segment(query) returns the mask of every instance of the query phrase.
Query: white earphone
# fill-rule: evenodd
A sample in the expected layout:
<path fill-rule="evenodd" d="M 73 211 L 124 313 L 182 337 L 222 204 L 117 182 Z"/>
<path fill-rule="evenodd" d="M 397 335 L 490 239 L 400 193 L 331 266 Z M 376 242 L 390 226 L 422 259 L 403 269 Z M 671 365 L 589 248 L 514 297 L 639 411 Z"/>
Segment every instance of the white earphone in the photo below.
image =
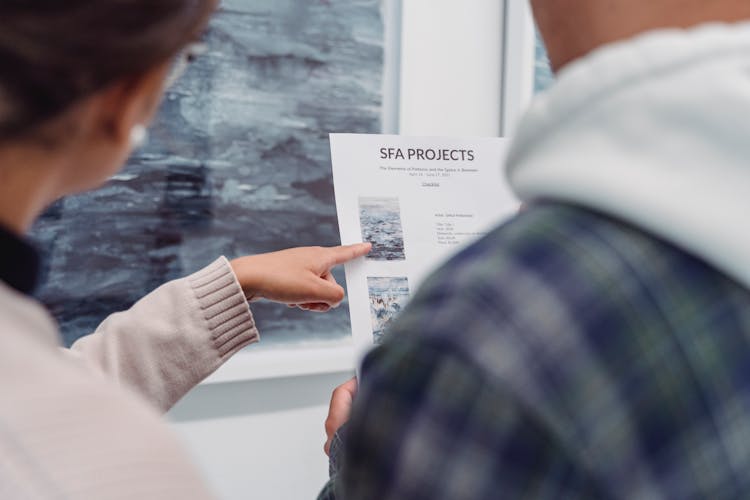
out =
<path fill-rule="evenodd" d="M 130 136 L 130 145 L 131 149 L 135 150 L 140 148 L 146 144 L 148 137 L 148 132 L 145 126 L 141 125 L 136 125 L 131 129 Z"/>

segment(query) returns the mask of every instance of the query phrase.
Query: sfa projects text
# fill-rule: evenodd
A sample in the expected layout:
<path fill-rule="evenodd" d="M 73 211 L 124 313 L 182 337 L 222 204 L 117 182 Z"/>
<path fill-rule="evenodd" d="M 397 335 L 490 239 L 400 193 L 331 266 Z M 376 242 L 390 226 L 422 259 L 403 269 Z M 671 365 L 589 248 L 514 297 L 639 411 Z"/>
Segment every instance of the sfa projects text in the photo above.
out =
<path fill-rule="evenodd" d="M 400 148 L 390 148 L 384 147 L 380 149 L 380 159 L 385 160 L 415 160 L 438 161 L 467 161 L 471 162 L 475 160 L 475 154 L 474 150 L 460 149 L 428 149 L 410 148 L 405 150 Z"/>

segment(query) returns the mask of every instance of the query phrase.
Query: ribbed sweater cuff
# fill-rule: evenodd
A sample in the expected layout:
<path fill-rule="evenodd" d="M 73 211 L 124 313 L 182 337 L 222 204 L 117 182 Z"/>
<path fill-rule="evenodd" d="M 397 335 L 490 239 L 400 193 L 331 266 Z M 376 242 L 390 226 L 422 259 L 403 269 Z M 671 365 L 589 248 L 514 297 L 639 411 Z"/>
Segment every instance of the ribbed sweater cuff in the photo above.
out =
<path fill-rule="evenodd" d="M 241 349 L 261 339 L 247 301 L 239 283 L 226 258 L 221 257 L 207 267 L 190 276 L 188 280 L 196 296 L 211 334 L 211 339 L 221 358 L 226 359 Z"/>

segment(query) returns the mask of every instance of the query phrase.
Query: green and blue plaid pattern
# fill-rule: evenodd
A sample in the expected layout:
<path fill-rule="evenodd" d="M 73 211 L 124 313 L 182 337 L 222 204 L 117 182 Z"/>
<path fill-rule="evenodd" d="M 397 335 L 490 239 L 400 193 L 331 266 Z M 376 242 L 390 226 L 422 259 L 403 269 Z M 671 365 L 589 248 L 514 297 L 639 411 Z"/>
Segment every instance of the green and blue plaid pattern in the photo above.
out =
<path fill-rule="evenodd" d="M 351 421 L 333 452 L 332 479 L 320 496 L 342 500 L 532 498 L 715 499 L 750 498 L 750 293 L 706 263 L 665 242 L 616 220 L 576 207 L 550 203 L 535 206 L 456 256 L 427 281 L 389 331 L 386 342 L 366 358 Z"/>

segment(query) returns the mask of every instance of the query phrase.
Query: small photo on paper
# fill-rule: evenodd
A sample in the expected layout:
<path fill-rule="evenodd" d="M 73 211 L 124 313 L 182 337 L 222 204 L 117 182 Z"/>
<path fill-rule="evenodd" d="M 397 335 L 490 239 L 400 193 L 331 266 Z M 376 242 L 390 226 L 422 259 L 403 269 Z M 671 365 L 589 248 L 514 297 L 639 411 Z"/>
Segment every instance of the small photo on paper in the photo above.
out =
<path fill-rule="evenodd" d="M 408 279 L 405 277 L 367 277 L 370 306 L 371 319 L 373 334 L 373 340 L 376 345 L 381 343 L 385 332 L 391 322 L 405 306 L 409 298 L 409 290 Z"/>
<path fill-rule="evenodd" d="M 399 200 L 394 197 L 359 197 L 359 211 L 363 242 L 372 243 L 372 250 L 367 256 L 367 260 L 386 261 L 392 261 L 405 260 L 404 243 Z"/>

